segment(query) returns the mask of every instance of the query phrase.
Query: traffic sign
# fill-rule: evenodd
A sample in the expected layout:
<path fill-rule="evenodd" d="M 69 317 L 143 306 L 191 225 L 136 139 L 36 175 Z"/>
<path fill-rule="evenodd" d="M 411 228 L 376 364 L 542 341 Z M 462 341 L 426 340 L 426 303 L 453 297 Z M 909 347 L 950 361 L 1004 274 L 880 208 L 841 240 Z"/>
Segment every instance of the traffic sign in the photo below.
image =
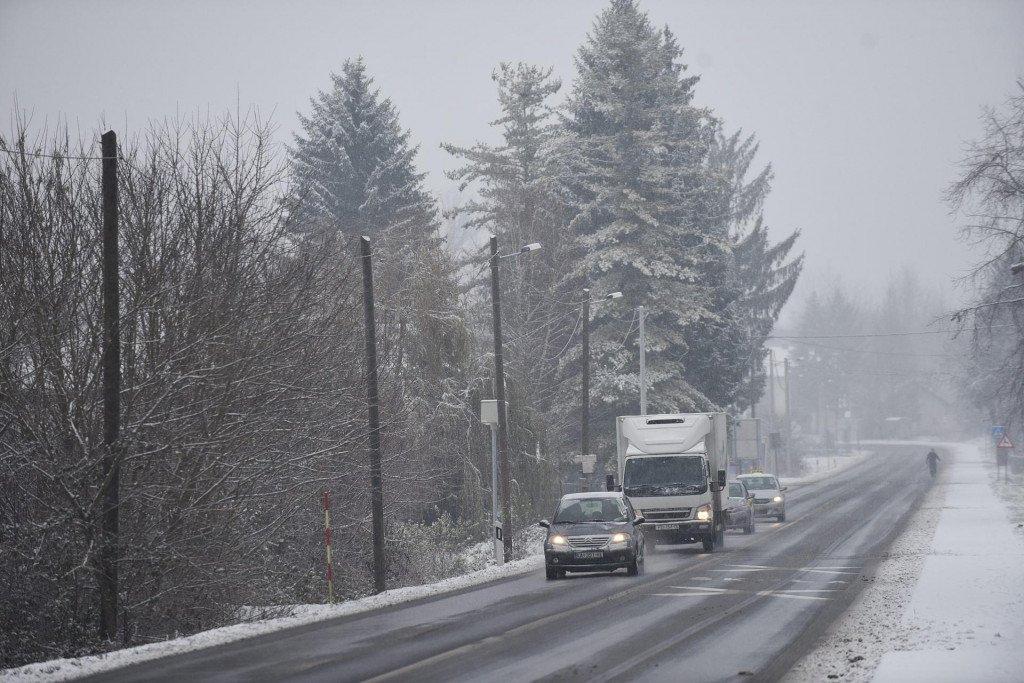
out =
<path fill-rule="evenodd" d="M 1011 449 L 1015 447 L 1012 442 L 1008 436 L 1004 434 L 998 443 L 997 446 L 998 449 Z"/>
<path fill-rule="evenodd" d="M 991 431 L 993 440 L 997 442 L 1003 438 L 1005 434 L 1005 426 L 992 426 Z"/>

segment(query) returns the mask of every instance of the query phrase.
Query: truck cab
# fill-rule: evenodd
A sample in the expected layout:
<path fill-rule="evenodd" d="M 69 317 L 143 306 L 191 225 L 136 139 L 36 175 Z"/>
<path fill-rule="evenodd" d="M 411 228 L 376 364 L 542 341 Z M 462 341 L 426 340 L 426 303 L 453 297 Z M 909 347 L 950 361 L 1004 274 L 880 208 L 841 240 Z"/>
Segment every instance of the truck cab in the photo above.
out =
<path fill-rule="evenodd" d="M 647 549 L 653 552 L 657 544 L 702 543 L 706 552 L 711 552 L 722 543 L 725 518 L 721 503 L 721 490 L 725 483 L 726 417 L 724 413 L 701 413 L 618 417 L 617 424 L 619 471 L 622 491 L 646 521 L 643 528 Z"/>

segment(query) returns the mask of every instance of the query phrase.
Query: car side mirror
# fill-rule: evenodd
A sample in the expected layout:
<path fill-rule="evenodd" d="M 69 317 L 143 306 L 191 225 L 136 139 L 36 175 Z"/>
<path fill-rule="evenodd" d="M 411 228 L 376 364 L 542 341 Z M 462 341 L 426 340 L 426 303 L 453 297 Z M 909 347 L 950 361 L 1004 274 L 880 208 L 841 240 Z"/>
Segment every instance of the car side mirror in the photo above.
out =
<path fill-rule="evenodd" d="M 638 525 L 643 524 L 646 520 L 644 516 L 643 515 L 639 515 L 633 520 L 634 525 Z"/>
<path fill-rule="evenodd" d="M 719 469 L 718 474 L 717 485 L 719 489 L 723 489 L 726 487 L 727 479 L 727 472 L 723 469 Z"/>
<path fill-rule="evenodd" d="M 780 491 L 786 491 L 788 487 L 786 486 L 782 486 L 780 489 Z"/>
<path fill-rule="evenodd" d="M 542 528 L 550 528 L 550 522 L 547 520 L 541 520 L 538 522 L 538 526 Z"/>

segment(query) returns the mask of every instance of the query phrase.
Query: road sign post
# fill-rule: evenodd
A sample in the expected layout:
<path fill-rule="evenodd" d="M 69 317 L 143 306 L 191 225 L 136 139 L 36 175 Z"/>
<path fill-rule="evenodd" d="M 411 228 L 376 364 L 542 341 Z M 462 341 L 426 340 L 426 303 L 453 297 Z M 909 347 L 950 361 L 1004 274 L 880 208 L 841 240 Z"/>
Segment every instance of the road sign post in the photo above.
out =
<path fill-rule="evenodd" d="M 492 540 L 495 563 L 500 566 L 504 564 L 504 551 L 503 528 L 499 506 L 498 493 L 499 470 L 498 463 L 498 402 L 494 399 L 483 399 L 481 403 L 481 421 L 490 426 L 491 436 L 491 456 L 492 523 L 493 529 Z"/>

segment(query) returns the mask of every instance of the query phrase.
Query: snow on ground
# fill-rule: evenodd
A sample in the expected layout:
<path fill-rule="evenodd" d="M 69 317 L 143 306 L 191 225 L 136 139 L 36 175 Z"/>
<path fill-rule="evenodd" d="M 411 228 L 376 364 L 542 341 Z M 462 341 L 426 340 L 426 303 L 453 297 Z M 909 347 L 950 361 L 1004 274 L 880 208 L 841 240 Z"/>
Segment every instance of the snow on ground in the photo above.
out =
<path fill-rule="evenodd" d="M 290 612 L 289 616 L 232 625 L 202 632 L 189 636 L 86 657 L 53 660 L 0 671 L 0 681 L 63 681 L 109 671 L 133 664 L 175 654 L 224 644 L 276 631 L 343 616 L 348 616 L 405 602 L 435 596 L 535 570 L 543 566 L 542 546 L 544 534 L 527 529 L 527 557 L 501 566 L 495 566 L 492 557 L 484 557 L 478 546 L 485 545 L 488 554 L 492 546 L 489 541 L 466 550 L 467 558 L 474 557 L 487 567 L 469 573 L 430 584 L 393 589 L 376 595 L 332 605 L 325 604 L 295 605 L 284 608 Z"/>
<path fill-rule="evenodd" d="M 790 681 L 1020 681 L 1024 676 L 1024 539 L 1011 516 L 1023 513 L 1008 510 L 1007 499 L 993 495 L 994 462 L 987 446 L 913 441 L 912 445 L 937 446 L 943 459 L 939 479 L 874 574 L 864 578 L 871 582 L 843 617 L 832 626 L 818 647 L 796 665 L 786 678 Z"/>
<path fill-rule="evenodd" d="M 873 452 L 868 450 L 854 450 L 845 455 L 815 456 L 802 458 L 806 473 L 798 477 L 780 477 L 780 483 L 786 486 L 811 484 L 832 476 L 861 462 Z"/>

